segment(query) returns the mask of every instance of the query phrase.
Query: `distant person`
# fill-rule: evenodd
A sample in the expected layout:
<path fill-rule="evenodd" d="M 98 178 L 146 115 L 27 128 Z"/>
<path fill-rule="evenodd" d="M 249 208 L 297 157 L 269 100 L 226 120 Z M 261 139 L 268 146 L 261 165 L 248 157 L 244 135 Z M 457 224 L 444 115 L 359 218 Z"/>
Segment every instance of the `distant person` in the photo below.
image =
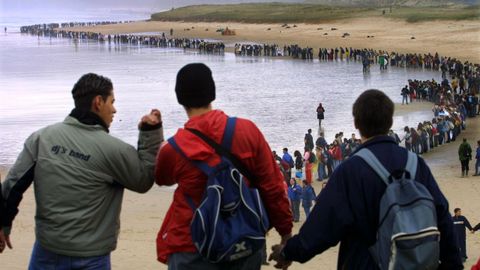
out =
<path fill-rule="evenodd" d="M 318 133 L 319 135 L 322 131 L 322 124 L 321 126 L 322 121 L 324 118 L 325 109 L 324 108 L 320 102 L 316 110 L 317 114 L 317 118 L 319 122 L 319 129 Z"/>
<path fill-rule="evenodd" d="M 462 175 L 462 177 L 468 177 L 469 165 L 469 163 L 472 158 L 472 150 L 470 144 L 468 143 L 466 138 L 464 138 L 463 141 L 459 147 L 458 151 L 459 159 L 461 163 Z"/>
<path fill-rule="evenodd" d="M 299 150 L 295 150 L 294 154 L 295 160 L 295 167 L 296 171 L 295 176 L 296 178 L 300 178 L 300 180 L 303 176 L 302 172 L 303 168 L 303 157 Z"/>
<path fill-rule="evenodd" d="M 315 160 L 316 160 L 315 153 L 306 147 L 305 146 L 304 158 L 303 156 L 304 161 L 305 173 L 305 179 L 309 185 L 310 184 L 312 183 L 312 171 Z"/>
<path fill-rule="evenodd" d="M 480 176 L 480 140 L 478 140 L 477 143 L 476 155 L 475 159 L 476 157 L 475 170 L 475 174 L 473 175 L 478 176 Z"/>
<path fill-rule="evenodd" d="M 287 175 L 289 176 L 289 180 L 292 176 L 291 170 L 294 168 L 294 161 L 292 157 L 288 152 L 288 148 L 283 148 L 283 152 L 282 161 L 288 165 Z"/>
<path fill-rule="evenodd" d="M 170 36 L 173 36 L 173 31 L 174 31 L 172 27 L 170 30 Z"/>
<path fill-rule="evenodd" d="M 394 104 L 384 93 L 378 90 L 367 90 L 358 97 L 353 106 L 353 114 L 355 127 L 359 130 L 362 140 L 362 144 L 352 156 L 341 164 L 332 174 L 327 184 L 318 197 L 310 215 L 297 234 L 287 241 L 286 245 L 276 245 L 272 247 L 273 252 L 269 258 L 277 262 L 276 267 L 286 269 L 294 260 L 303 263 L 330 248 L 336 246 L 340 241 L 337 269 L 377 269 L 377 263 L 370 253 L 369 248 L 376 243 L 379 224 L 380 201 L 387 187 L 385 183 L 361 157 L 354 155 L 363 149 L 369 149 L 389 173 L 405 168 L 407 156 L 411 155 L 407 150 L 397 145 L 393 138 L 387 135 L 393 123 Z M 440 269 L 463 269 L 453 227 L 453 222 L 448 210 L 448 202 L 440 190 L 434 178 L 424 160 L 418 156 L 415 177 L 416 181 L 427 189 L 433 198 L 433 203 L 435 207 L 438 227 L 441 235 L 439 244 L 440 252 Z M 376 108 L 373 112 L 370 108 Z"/>
<path fill-rule="evenodd" d="M 324 133 L 322 132 L 320 132 L 319 136 L 316 141 L 315 144 L 315 146 L 320 148 L 324 149 L 326 148 L 328 144 L 324 137 Z"/>
<path fill-rule="evenodd" d="M 311 135 L 312 131 L 311 129 L 308 129 L 307 133 L 305 135 L 304 139 L 305 147 L 312 151 L 314 147 L 314 143 L 312 133 Z"/>
<path fill-rule="evenodd" d="M 219 144 L 223 139 L 227 123 L 235 123 L 233 127 L 231 154 L 239 160 L 257 179 L 247 179 L 249 186 L 257 188 L 267 211 L 271 226 L 279 232 L 283 244 L 291 235 L 292 225 L 292 216 L 287 195 L 284 188 L 285 182 L 272 154 L 270 147 L 258 127 L 250 120 L 238 118 L 234 122 L 222 111 L 211 108 L 216 96 L 216 89 L 210 68 L 200 62 L 183 66 L 177 74 L 175 90 L 178 103 L 185 109 L 188 119 L 183 128 L 178 129 L 172 139 L 183 153 L 183 156 L 169 143 L 163 145 L 158 154 L 156 164 L 156 183 L 161 186 L 171 186 L 177 184 L 173 199 L 157 237 L 157 257 L 160 262 L 167 264 L 169 269 L 226 269 L 230 268 L 239 269 L 260 269 L 262 262 L 262 250 L 230 262 L 222 264 L 213 264 L 204 259 L 198 251 L 192 240 L 190 225 L 193 218 L 193 210 L 189 202 L 198 207 L 206 188 L 207 176 L 189 160 L 194 159 L 200 162 L 208 162 L 209 167 L 220 163 L 220 158 L 212 147 L 190 130 L 194 129 Z"/>
<path fill-rule="evenodd" d="M 409 105 L 408 104 L 408 102 L 409 90 L 408 85 L 405 85 L 404 89 L 403 87 L 401 91 L 402 99 L 402 105 L 405 104 Z"/>
<path fill-rule="evenodd" d="M 290 201 L 291 210 L 293 214 L 293 221 L 295 222 L 299 222 L 300 214 L 300 204 L 302 197 L 302 189 L 300 185 L 298 185 L 295 178 L 291 178 L 293 179 L 290 179 L 290 184 L 288 188 L 288 197 Z"/>
<path fill-rule="evenodd" d="M 111 269 L 110 253 L 115 250 L 120 229 L 120 214 L 124 188 L 144 194 L 152 187 L 154 179 L 154 165 L 155 157 L 163 137 L 162 123 L 160 111 L 154 110 L 148 115 L 143 116 L 138 125 L 139 130 L 138 149 L 108 134 L 116 110 L 114 104 L 115 99 L 113 85 L 109 78 L 91 73 L 82 76 L 73 87 L 72 94 L 75 107 L 63 122 L 48 126 L 35 132 L 27 139 L 21 152 L 2 185 L 6 203 L 6 214 L 3 225 L 3 230 L 9 244 L 9 237 L 14 219 L 24 192 L 33 182 L 36 204 L 35 225 L 36 237 L 30 262 L 29 269 Z"/>
<path fill-rule="evenodd" d="M 456 233 L 457 239 L 459 246 L 460 254 L 463 261 L 466 261 L 468 258 L 466 250 L 466 234 L 465 229 L 467 228 L 470 232 L 474 233 L 475 229 L 471 226 L 468 220 L 465 216 L 462 216 L 462 213 L 460 208 L 455 208 L 454 211 L 454 216 L 452 217 L 454 226 Z"/>
<path fill-rule="evenodd" d="M 302 206 L 305 212 L 306 219 L 307 218 L 308 218 L 312 206 L 314 201 L 315 201 L 316 195 L 314 190 L 312 186 L 305 180 L 303 180 L 302 183 L 302 192 L 301 196 Z"/>

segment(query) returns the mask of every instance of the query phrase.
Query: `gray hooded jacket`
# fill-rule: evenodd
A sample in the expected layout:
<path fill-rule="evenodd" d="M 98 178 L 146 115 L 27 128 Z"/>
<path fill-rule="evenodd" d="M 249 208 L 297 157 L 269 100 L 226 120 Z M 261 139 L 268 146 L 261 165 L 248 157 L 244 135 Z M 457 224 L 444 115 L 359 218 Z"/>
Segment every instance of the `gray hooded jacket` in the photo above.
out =
<path fill-rule="evenodd" d="M 23 149 L 3 184 L 3 193 L 6 209 L 4 226 L 5 232 L 9 233 L 12 222 L 17 212 L 23 194 L 33 182 L 36 202 L 35 228 L 37 241 L 47 250 L 62 255 L 84 257 L 105 255 L 115 249 L 120 227 L 120 212 L 124 188 L 141 193 L 146 192 L 152 187 L 155 157 L 160 144 L 163 140 L 163 131 L 161 127 L 150 131 L 139 131 L 138 149 L 108 134 L 102 125 L 86 125 L 69 115 L 64 121 L 44 128 L 32 134 L 26 141 Z"/>

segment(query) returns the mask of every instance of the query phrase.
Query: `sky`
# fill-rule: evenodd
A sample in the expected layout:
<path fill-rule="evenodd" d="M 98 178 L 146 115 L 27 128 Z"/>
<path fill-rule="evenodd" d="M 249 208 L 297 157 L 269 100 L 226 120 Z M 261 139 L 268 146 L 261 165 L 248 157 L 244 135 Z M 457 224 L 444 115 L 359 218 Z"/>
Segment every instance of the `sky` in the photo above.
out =
<path fill-rule="evenodd" d="M 4 13 L 16 11 L 15 12 L 26 10 L 65 10 L 88 9 L 107 9 L 127 9 L 150 10 L 154 12 L 171 8 L 197 4 L 228 4 L 237 3 L 260 2 L 274 2 L 268 0 L 236 0 L 232 1 L 222 0 L 0 0 L 0 12 Z M 277 0 L 275 2 L 300 2 L 304 0 Z"/>

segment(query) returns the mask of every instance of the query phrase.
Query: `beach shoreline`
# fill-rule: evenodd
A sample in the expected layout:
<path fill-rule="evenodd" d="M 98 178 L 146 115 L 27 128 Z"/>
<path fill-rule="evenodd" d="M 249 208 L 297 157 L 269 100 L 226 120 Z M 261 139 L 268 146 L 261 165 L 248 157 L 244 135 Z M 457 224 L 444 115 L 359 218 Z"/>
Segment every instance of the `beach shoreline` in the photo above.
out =
<path fill-rule="evenodd" d="M 128 23 L 65 28 L 60 29 L 68 31 L 101 33 L 105 35 L 143 33 L 165 33 L 167 38 L 191 38 L 219 40 L 229 44 L 242 43 L 276 44 L 280 46 L 296 44 L 302 47 L 313 47 L 316 55 L 319 48 L 351 47 L 355 49 L 371 48 L 377 50 L 385 50 L 389 52 L 433 54 L 437 52 L 441 55 L 475 63 L 480 63 L 480 20 L 458 21 L 435 21 L 410 23 L 397 19 L 375 18 L 357 18 L 331 21 L 327 23 L 315 24 L 290 24 L 288 29 L 279 24 L 260 24 L 229 22 L 178 22 L 156 21 L 140 21 Z M 217 29 L 224 29 L 227 27 L 235 31 L 237 35 L 229 36 L 222 36 L 220 32 L 216 32 Z M 170 36 L 170 29 L 173 29 L 173 36 Z M 350 36 L 342 37 L 346 32 Z"/>

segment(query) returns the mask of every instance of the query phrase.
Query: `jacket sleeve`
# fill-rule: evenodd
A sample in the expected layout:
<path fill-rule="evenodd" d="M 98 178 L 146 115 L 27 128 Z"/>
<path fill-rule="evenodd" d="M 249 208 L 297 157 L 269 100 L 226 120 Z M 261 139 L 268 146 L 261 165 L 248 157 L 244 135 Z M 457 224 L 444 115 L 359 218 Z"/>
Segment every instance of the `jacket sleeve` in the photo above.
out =
<path fill-rule="evenodd" d="M 168 186 L 175 185 L 176 181 L 173 176 L 174 174 L 174 170 L 176 162 L 176 152 L 170 144 L 166 143 L 161 146 L 156 159 L 155 172 L 155 182 L 160 186 L 164 185 Z"/>
<path fill-rule="evenodd" d="M 447 200 L 442 193 L 429 169 L 422 158 L 418 159 L 419 164 L 418 168 L 424 168 L 417 175 L 417 179 L 425 179 L 425 185 L 433 197 L 437 215 L 437 222 L 438 228 L 441 234 L 440 247 L 440 258 L 441 264 L 439 269 L 463 269 L 460 257 L 458 245 L 454 230 L 452 217 L 449 211 L 449 205 Z"/>
<path fill-rule="evenodd" d="M 37 159 L 38 151 L 38 142 L 39 134 L 34 132 L 26 141 L 23 149 L 12 168 L 10 170 L 5 180 L 2 185 L 2 192 L 4 204 L 3 223 L 3 228 L 6 235 L 10 234 L 10 230 L 14 219 L 18 212 L 18 207 L 23 197 L 23 193 L 29 188 L 33 181 L 34 177 L 34 170 Z"/>
<path fill-rule="evenodd" d="M 267 211 L 271 225 L 276 229 L 281 236 L 283 236 L 291 233 L 293 225 L 291 220 L 293 220 L 287 196 L 284 189 L 284 180 L 279 168 L 273 158 L 271 150 L 261 131 L 253 124 L 251 129 L 255 129 L 256 137 L 256 153 L 254 153 L 254 162 L 248 167 L 257 178 L 256 182 L 251 182 L 254 186 L 258 188 Z"/>
<path fill-rule="evenodd" d="M 342 170 L 335 170 L 324 190 L 319 195 L 309 217 L 300 229 L 298 234 L 289 239 L 284 249 L 284 253 L 287 260 L 291 261 L 306 262 L 316 255 L 338 244 L 342 237 L 354 221 L 353 214 L 348 202 L 346 195 L 344 181 L 341 179 L 345 177 Z"/>
<path fill-rule="evenodd" d="M 115 150 L 115 159 L 111 160 L 116 164 L 110 164 L 113 167 L 112 172 L 115 178 L 115 181 L 130 190 L 141 193 L 145 193 L 152 187 L 154 180 L 154 174 L 155 158 L 161 142 L 164 140 L 163 134 L 163 130 L 161 127 L 157 129 L 148 131 L 140 131 L 137 150 L 133 147 L 127 144 L 120 148 Z"/>
<path fill-rule="evenodd" d="M 473 229 L 467 218 L 465 216 L 465 225 L 468 229 L 468 230 L 472 231 Z"/>

